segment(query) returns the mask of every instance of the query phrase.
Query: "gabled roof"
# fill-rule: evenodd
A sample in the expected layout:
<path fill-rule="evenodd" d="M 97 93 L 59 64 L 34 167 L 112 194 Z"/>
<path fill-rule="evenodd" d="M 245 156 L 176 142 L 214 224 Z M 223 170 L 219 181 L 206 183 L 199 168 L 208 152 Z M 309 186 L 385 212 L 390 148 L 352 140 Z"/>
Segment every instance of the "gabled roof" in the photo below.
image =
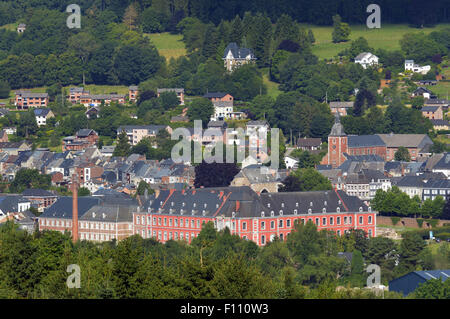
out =
<path fill-rule="evenodd" d="M 94 130 L 90 129 L 80 129 L 76 134 L 77 137 L 86 137 L 92 134 L 97 134 Z"/>
<path fill-rule="evenodd" d="M 95 205 L 88 210 L 79 220 L 90 221 L 117 222 L 133 222 L 133 211 L 137 211 L 138 206 L 113 205 Z"/>
<path fill-rule="evenodd" d="M 234 42 L 230 42 L 224 51 L 223 59 L 226 59 L 229 52 L 231 51 L 231 53 L 234 59 L 245 59 L 248 55 L 249 57 L 249 54 L 251 59 L 255 59 L 255 57 L 252 50 L 247 48 L 241 48 Z"/>
<path fill-rule="evenodd" d="M 207 98 L 222 98 L 228 94 L 230 93 L 218 92 L 209 92 L 207 93 L 202 97 Z"/>
<path fill-rule="evenodd" d="M 34 113 L 36 117 L 46 117 L 51 111 L 51 109 L 45 108 L 36 108 L 35 110 L 34 108 Z"/>
<path fill-rule="evenodd" d="M 450 169 L 450 153 L 445 153 L 445 155 L 436 163 L 432 169 Z"/>
<path fill-rule="evenodd" d="M 41 189 L 27 189 L 23 191 L 22 194 L 25 197 L 55 197 L 58 196 L 48 191 Z"/>
<path fill-rule="evenodd" d="M 421 148 L 428 144 L 433 144 L 432 140 L 425 134 L 395 134 L 391 133 L 389 134 L 377 134 L 385 143 L 387 147 L 398 147 L 402 146 L 408 148 Z"/>
<path fill-rule="evenodd" d="M 321 138 L 308 138 L 304 137 L 302 138 L 298 138 L 297 142 L 297 146 L 302 147 L 319 147 L 322 143 L 322 142 Z"/>
<path fill-rule="evenodd" d="M 440 106 L 423 106 L 421 110 L 423 112 L 435 112 L 439 110 L 440 108 Z"/>
<path fill-rule="evenodd" d="M 64 196 L 66 197 L 61 197 L 51 206 L 44 210 L 44 213 L 39 218 L 57 218 L 72 219 L 72 197 Z M 85 197 L 78 197 L 78 216 L 81 217 L 92 207 L 100 203 L 100 198 L 96 197 L 87 196 Z"/>

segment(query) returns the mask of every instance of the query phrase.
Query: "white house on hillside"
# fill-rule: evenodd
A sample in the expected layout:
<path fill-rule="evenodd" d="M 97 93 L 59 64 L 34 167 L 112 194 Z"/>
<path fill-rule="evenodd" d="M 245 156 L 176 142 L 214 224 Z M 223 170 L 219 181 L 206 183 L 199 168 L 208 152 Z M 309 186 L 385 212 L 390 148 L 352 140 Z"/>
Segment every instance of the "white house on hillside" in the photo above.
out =
<path fill-rule="evenodd" d="M 431 67 L 430 65 L 421 66 L 417 64 L 414 64 L 414 60 L 405 60 L 405 71 L 409 70 L 410 71 L 417 73 L 426 74 L 430 71 Z"/>
<path fill-rule="evenodd" d="M 369 52 L 364 52 L 355 57 L 355 63 L 361 64 L 364 69 L 365 69 L 369 66 L 376 65 L 378 64 L 379 58 L 371 53 Z"/>

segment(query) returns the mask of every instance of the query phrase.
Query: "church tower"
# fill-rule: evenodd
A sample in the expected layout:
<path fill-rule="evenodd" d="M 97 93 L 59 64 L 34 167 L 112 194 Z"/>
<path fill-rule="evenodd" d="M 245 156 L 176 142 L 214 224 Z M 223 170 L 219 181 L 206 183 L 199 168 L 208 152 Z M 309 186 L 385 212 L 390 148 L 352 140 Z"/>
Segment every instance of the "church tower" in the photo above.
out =
<path fill-rule="evenodd" d="M 339 112 L 336 112 L 335 122 L 328 137 L 328 154 L 326 155 L 326 159 L 327 164 L 335 168 L 341 165 L 346 159 L 343 153 L 348 153 L 348 138 L 344 131 L 343 125 L 340 122 Z"/>

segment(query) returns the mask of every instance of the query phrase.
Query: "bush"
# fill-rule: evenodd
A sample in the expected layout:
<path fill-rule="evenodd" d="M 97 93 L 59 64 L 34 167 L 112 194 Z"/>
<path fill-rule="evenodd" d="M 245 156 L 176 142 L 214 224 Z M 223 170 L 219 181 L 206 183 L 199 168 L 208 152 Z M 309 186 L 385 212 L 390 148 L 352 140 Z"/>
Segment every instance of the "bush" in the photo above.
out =
<path fill-rule="evenodd" d="M 400 220 L 400 217 L 391 217 L 392 224 L 395 226 Z"/>
<path fill-rule="evenodd" d="M 419 227 L 420 228 L 422 228 L 422 226 L 424 219 L 418 218 L 416 220 Z"/>
<path fill-rule="evenodd" d="M 444 240 L 448 240 L 446 239 L 450 238 L 450 233 L 444 232 L 442 233 L 440 233 L 437 235 L 439 239 Z M 436 238 L 436 235 L 435 236 Z"/>

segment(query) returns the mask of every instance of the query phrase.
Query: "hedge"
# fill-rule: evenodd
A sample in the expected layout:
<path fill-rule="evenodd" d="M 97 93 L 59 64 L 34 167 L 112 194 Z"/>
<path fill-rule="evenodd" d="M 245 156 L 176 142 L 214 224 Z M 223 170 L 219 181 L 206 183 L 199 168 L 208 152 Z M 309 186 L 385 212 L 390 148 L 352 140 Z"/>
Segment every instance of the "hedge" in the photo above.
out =
<path fill-rule="evenodd" d="M 438 219 L 428 219 L 424 221 L 428 222 L 431 226 L 433 228 L 435 228 L 437 225 L 439 221 Z"/>
<path fill-rule="evenodd" d="M 400 220 L 400 217 L 391 217 L 392 224 L 395 226 Z"/>
<path fill-rule="evenodd" d="M 420 228 L 422 228 L 422 226 L 424 219 L 421 218 L 417 218 L 416 220 L 419 227 Z"/>

